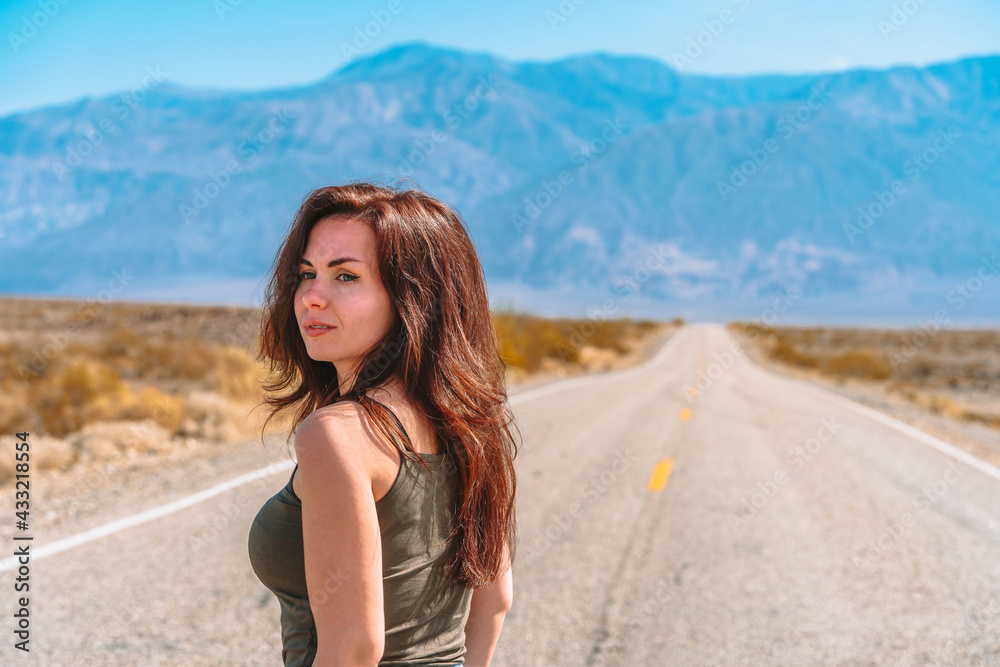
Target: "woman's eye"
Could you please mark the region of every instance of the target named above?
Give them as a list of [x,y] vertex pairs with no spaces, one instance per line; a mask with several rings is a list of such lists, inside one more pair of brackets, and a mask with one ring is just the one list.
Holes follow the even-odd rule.
[[[350,283],[356,281],[358,277],[348,273],[342,273],[337,276],[337,280],[341,282]],[[302,280],[315,278],[315,274],[311,271],[304,271],[298,274],[298,279]],[[348,278],[348,280],[339,280],[344,277]]]

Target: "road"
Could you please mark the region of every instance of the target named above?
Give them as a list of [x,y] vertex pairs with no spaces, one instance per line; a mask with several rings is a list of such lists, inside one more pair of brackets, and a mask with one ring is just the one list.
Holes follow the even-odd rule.
[[[514,571],[515,604],[505,623],[493,666],[826,665],[1000,665],[1000,477],[996,469],[961,460],[815,386],[765,371],[731,348],[735,339],[719,324],[696,324],[678,329],[654,360],[640,367],[537,387],[512,397],[524,444],[517,459],[520,536]],[[77,665],[279,665],[278,604],[252,573],[245,548],[249,526],[259,506],[288,480],[288,468],[175,512],[32,562],[31,654],[14,660],[10,630],[0,653],[2,664]],[[1,602],[4,618],[11,619],[15,602],[11,584]],[[137,502],[134,508],[115,508],[118,517],[153,506]],[[218,476],[220,482],[252,467]],[[256,466],[275,462],[261,454]]]

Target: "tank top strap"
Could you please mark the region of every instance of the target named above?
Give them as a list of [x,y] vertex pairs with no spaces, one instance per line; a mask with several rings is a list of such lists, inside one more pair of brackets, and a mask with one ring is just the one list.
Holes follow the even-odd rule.
[[[432,465],[440,465],[444,455],[440,450],[438,454],[425,454],[416,452],[413,448],[405,443],[396,443],[402,448],[414,455],[419,457]],[[408,442],[412,444],[410,437],[398,416],[386,405],[374,399],[369,399],[385,408],[393,418],[405,436]],[[403,465],[409,465],[413,462],[407,456],[403,456]]]
[[[407,443],[412,441],[401,421],[395,413],[388,406],[381,402],[370,398],[368,399],[382,406],[390,414],[401,430],[406,438]],[[408,447],[403,447],[411,451],[413,450]]]

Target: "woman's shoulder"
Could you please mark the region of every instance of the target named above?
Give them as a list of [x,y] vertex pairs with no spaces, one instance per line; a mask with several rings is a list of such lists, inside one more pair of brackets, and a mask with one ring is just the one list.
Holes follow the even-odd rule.
[[301,481],[297,479],[302,471],[327,470],[337,470],[344,474],[371,482],[376,458],[372,446],[367,446],[361,422],[362,416],[357,413],[364,408],[347,400],[319,408],[308,415],[295,430],[294,445],[298,469],[293,473],[292,482],[293,490],[298,498],[302,497]]
[[316,433],[326,431],[334,431],[348,429],[360,424],[360,419],[363,408],[357,403],[350,401],[340,401],[335,403],[318,408],[305,417],[296,429],[296,436],[304,432]]
[[305,446],[321,445],[325,447],[346,448],[354,455],[361,453],[366,454],[370,460],[374,460],[382,445],[366,412],[359,402],[352,400],[342,400],[316,409],[305,418],[296,430],[295,445],[297,450]]
[[340,400],[333,403],[317,408],[312,412],[303,420],[303,424],[307,421],[311,420],[315,422],[339,422],[344,421],[349,422],[352,418],[356,419],[362,415],[364,410],[360,403],[354,400]]

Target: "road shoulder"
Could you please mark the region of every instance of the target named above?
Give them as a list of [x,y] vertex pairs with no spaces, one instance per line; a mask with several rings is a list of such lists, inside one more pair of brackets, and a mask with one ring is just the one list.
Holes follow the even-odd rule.
[[996,467],[1000,467],[1000,430],[935,413],[916,405],[902,397],[863,380],[849,379],[840,380],[775,362],[770,359],[744,336],[734,333],[739,338],[748,358],[760,367],[776,374],[810,382],[865,406],[883,413],[935,437]]

